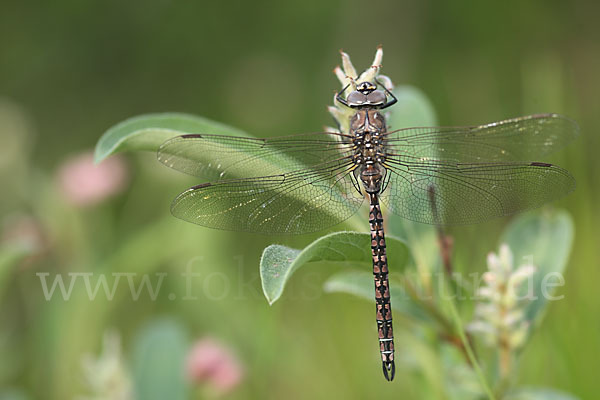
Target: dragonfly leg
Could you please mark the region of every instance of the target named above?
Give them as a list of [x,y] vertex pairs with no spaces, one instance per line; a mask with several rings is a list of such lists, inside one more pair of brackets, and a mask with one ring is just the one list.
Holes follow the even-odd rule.
[[347,90],[350,85],[350,83],[349,83],[339,92],[336,95],[336,100],[342,104],[347,107],[350,107],[347,102],[342,96],[343,93]]

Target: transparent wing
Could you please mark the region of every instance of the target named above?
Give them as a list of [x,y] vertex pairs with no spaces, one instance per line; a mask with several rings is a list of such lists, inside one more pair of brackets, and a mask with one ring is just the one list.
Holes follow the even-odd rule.
[[[481,222],[492,218],[509,215],[525,210],[535,208],[565,195],[575,188],[575,181],[568,171],[550,164],[533,162],[529,163],[452,163],[436,160],[420,161],[404,160],[399,157],[394,157],[386,161],[388,183],[381,200],[394,213],[414,221],[432,224],[465,224]],[[435,213],[430,197],[432,192],[435,200]]]
[[174,201],[171,208],[173,214],[178,218],[207,227],[228,230],[255,232],[269,234],[296,234],[314,232],[334,225],[346,219],[355,213],[362,203],[363,197],[355,189],[352,182],[351,166],[343,158],[320,164],[312,168],[276,175],[245,179],[220,181],[196,186],[180,194]]
[[329,133],[313,133],[266,139],[197,134],[179,136],[164,143],[158,151],[158,160],[167,166],[188,174],[211,180],[220,180],[277,175],[310,167],[345,156],[352,157],[351,146],[346,135]]
[[448,127],[414,128],[402,129],[390,132],[386,135],[388,151],[392,153],[414,157],[415,160],[426,159],[440,160],[440,159],[463,163],[515,161],[524,161],[535,159],[563,147],[571,141],[578,135],[579,129],[576,123],[570,119],[556,114],[539,114],[502,121],[484,125],[467,127]]

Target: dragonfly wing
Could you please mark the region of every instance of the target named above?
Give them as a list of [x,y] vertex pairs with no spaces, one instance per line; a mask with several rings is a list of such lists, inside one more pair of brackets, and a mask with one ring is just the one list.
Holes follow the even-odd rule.
[[351,169],[343,159],[320,164],[314,168],[277,175],[245,179],[220,181],[196,186],[189,189],[178,196],[174,201],[171,208],[173,214],[178,218],[207,227],[227,230],[244,231],[268,234],[297,234],[313,232],[332,226],[348,218],[355,213],[362,203],[363,197],[353,188]]
[[211,180],[220,180],[277,175],[310,167],[331,160],[351,156],[351,145],[338,140],[344,136],[331,133],[313,133],[308,134],[266,139],[198,134],[178,136],[164,143],[157,152],[158,160],[167,166],[188,174]]
[[535,160],[564,146],[573,140],[578,135],[579,129],[576,123],[569,118],[556,114],[539,114],[506,120],[485,125],[465,127],[441,127],[400,129],[386,134],[388,151],[393,154],[409,156],[415,160],[426,159],[442,159],[462,163],[517,161]]
[[528,163],[453,163],[436,160],[417,162],[397,158],[387,160],[389,183],[382,197],[382,201],[394,213],[410,220],[431,224],[465,224],[476,223],[538,207],[549,201],[557,199],[572,191],[575,187],[575,181],[569,172],[555,165],[534,162]]

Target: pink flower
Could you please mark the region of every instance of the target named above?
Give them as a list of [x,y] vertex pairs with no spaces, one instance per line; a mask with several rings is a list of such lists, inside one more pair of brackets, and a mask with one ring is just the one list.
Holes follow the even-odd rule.
[[126,166],[123,160],[117,157],[112,157],[99,164],[94,164],[93,155],[91,152],[86,152],[66,160],[59,169],[58,174],[59,186],[67,201],[73,205],[82,207],[94,205],[122,191],[126,185],[128,176]]
[[186,370],[188,377],[192,382],[199,383],[207,382],[212,386],[215,391],[222,394],[231,390],[239,384],[243,378],[244,372],[239,360],[234,355],[229,348],[213,338],[208,337],[200,340],[194,344],[188,356],[187,361]]

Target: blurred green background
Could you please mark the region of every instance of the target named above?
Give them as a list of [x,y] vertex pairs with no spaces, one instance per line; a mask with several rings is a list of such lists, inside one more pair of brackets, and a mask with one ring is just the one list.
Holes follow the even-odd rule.
[[[380,376],[372,304],[346,295],[323,295],[320,286],[333,269],[311,267],[297,273],[281,300],[270,308],[262,295],[258,275],[258,260],[264,247],[275,242],[301,248],[319,235],[283,238],[212,231],[179,221],[169,215],[170,200],[187,186],[198,182],[161,166],[152,154],[132,154],[123,158],[128,176],[124,190],[107,200],[88,206],[70,204],[60,184],[61,169],[68,158],[91,150],[104,130],[127,117],[150,112],[177,111],[201,115],[239,128],[259,137],[318,131],[332,120],[325,110],[339,84],[331,70],[340,63],[338,49],[347,51],[359,71],[370,65],[377,44],[384,46],[384,72],[397,84],[416,85],[431,99],[442,125],[475,124],[540,112],[557,112],[571,117],[581,125],[580,140],[550,160],[571,171],[578,181],[578,190],[556,204],[568,210],[575,220],[575,241],[561,293],[565,299],[551,304],[546,318],[524,354],[518,375],[519,383],[557,387],[586,399],[596,398],[600,348],[599,244],[600,190],[598,93],[600,89],[600,3],[591,1],[413,2],[308,1],[298,2],[179,2],[161,1],[3,2],[0,14],[0,151],[2,250],[0,269],[0,395],[2,399],[67,399],[90,392],[82,356],[101,353],[104,333],[111,328],[121,336],[124,364],[155,393],[167,389],[165,398],[213,397],[273,399],[338,398],[422,398],[416,372],[399,372],[391,385]],[[245,371],[241,382],[223,395],[192,386],[178,396],[167,390],[184,374],[178,361],[191,344],[203,337],[216,338],[234,354]],[[111,302],[101,292],[95,300],[87,299],[83,285],[76,285],[71,300],[45,300],[39,272],[68,277],[67,273],[148,273],[155,283],[159,273],[167,273],[156,302],[144,294],[132,300],[124,279]],[[457,263],[466,271],[482,271],[506,219],[472,227],[454,228]],[[188,289],[180,274],[190,265],[201,276],[194,281],[193,299],[182,299]],[[165,373],[143,372],[153,353],[160,361]]]

